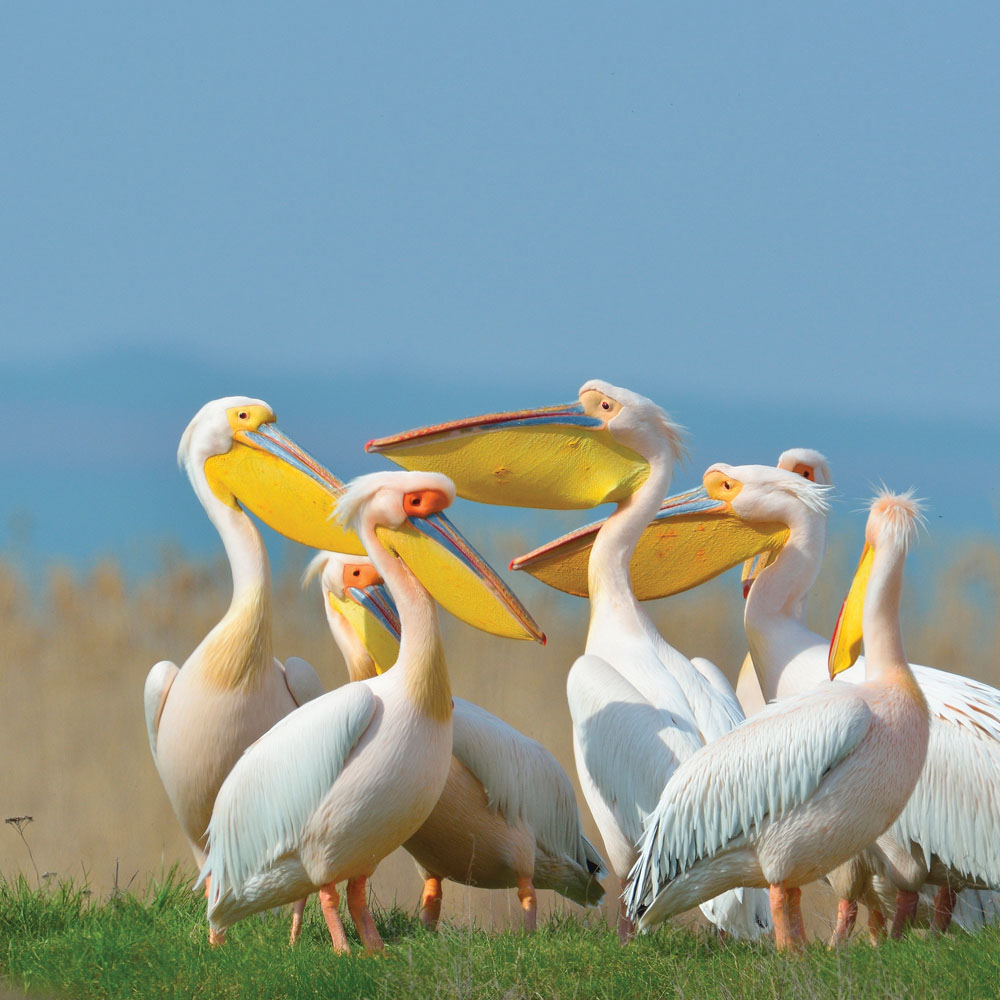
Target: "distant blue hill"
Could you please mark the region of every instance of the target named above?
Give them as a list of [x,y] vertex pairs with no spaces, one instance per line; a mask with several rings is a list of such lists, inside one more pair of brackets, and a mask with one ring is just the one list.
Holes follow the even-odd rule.
[[[84,567],[106,554],[121,559],[132,574],[153,571],[165,542],[199,557],[218,555],[222,549],[175,461],[177,442],[189,419],[206,400],[224,395],[246,394],[265,398],[277,411],[280,427],[343,479],[388,465],[362,451],[366,440],[428,423],[485,412],[572,400],[579,386],[560,382],[560,372],[536,372],[515,384],[491,381],[489,371],[470,372],[462,378],[410,381],[404,365],[373,366],[365,372],[321,368],[298,373],[236,360],[232,367],[191,362],[173,354],[123,349],[44,365],[12,365],[0,370],[0,397],[15,432],[0,436],[0,460],[5,471],[0,502],[0,550],[8,557],[36,567],[57,560]],[[633,387],[655,398],[691,431],[691,459],[674,474],[677,491],[694,484],[712,461],[773,464],[783,448],[814,446],[828,455],[838,484],[837,525],[861,534],[863,504],[880,481],[897,490],[912,486],[929,502],[929,531],[938,545],[970,532],[1000,540],[1000,479],[995,470],[1000,448],[1000,423],[943,417],[893,418],[878,414],[878,403],[854,399],[818,400],[814,409],[783,407],[777,400],[729,401],[718,397],[709,381],[672,389],[664,366],[651,365],[647,384]],[[465,504],[454,517],[476,539],[491,525],[523,531],[530,547],[601,514],[508,511]]]

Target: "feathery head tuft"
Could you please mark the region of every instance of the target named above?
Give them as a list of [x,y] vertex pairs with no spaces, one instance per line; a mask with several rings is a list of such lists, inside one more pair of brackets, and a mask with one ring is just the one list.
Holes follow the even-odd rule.
[[913,487],[903,493],[894,493],[883,485],[871,502],[867,533],[874,544],[892,544],[907,551],[915,539],[920,526],[926,527],[922,501],[916,498]]
[[301,586],[303,590],[307,589],[311,582],[316,578],[321,575],[327,563],[330,553],[325,550],[319,550],[313,557],[307,565],[303,573],[301,580]]
[[418,471],[384,471],[360,476],[348,483],[344,493],[339,499],[331,516],[338,523],[352,530],[358,530],[361,512],[379,490],[388,489],[398,492],[400,499],[407,493],[428,489],[436,489],[445,493],[453,503],[456,494],[454,485],[448,477],[438,473]]

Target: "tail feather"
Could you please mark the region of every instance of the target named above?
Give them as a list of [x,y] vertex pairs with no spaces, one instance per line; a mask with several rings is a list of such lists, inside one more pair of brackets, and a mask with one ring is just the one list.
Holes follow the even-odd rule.
[[586,869],[564,857],[557,858],[546,854],[538,854],[536,858],[533,881],[536,888],[554,890],[577,904],[584,906],[595,906],[604,898],[605,891],[598,878],[603,872],[601,866],[592,869],[590,857]]

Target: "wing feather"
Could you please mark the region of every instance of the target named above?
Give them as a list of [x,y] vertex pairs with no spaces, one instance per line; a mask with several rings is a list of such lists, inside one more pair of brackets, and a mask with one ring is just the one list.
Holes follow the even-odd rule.
[[275,661],[282,671],[287,688],[297,706],[301,706],[325,693],[324,687],[314,668],[304,659],[297,657],[289,657],[283,665]]
[[[549,854],[568,857],[586,871],[588,867],[588,847],[593,850],[583,836],[573,785],[566,772],[547,749],[479,706],[455,697],[453,716],[453,753],[476,777],[484,787],[490,808],[501,812],[509,822],[523,821],[533,830],[540,847]],[[603,862],[597,854],[597,860],[603,869]]]
[[155,762],[157,737],[160,717],[170,688],[179,671],[175,663],[164,660],[155,664],[148,673],[144,686],[144,708],[147,733],[151,751]]
[[567,681],[567,694],[576,737],[587,772],[609,810],[616,816],[624,834],[634,843],[642,836],[644,819],[655,807],[665,784],[680,762],[693,754],[702,742],[686,719],[679,719],[665,709],[650,705],[640,692],[602,658],[589,654],[576,659]]
[[915,844],[922,852],[929,868],[932,855],[958,872],[993,889],[1000,889],[1000,691],[974,680],[926,667],[919,667],[914,670],[928,703],[931,720],[926,761],[913,793],[891,832],[902,844]]
[[752,835],[767,818],[776,819],[809,799],[816,791],[826,774],[854,749],[870,727],[871,715],[868,705],[847,686],[830,686],[823,690],[771,705],[743,724],[701,750],[677,768],[649,819],[639,847],[641,856],[632,870],[627,903],[633,915],[650,902],[668,882],[690,869],[700,859],[713,854],[743,836]]
[[208,830],[208,856],[198,880],[211,876],[210,912],[229,893],[238,891],[252,875],[265,871],[285,855],[296,850],[307,823],[343,769],[346,759],[370,724],[377,700],[365,683],[351,683],[311,701],[283,718],[246,750],[224,782],[218,794]]

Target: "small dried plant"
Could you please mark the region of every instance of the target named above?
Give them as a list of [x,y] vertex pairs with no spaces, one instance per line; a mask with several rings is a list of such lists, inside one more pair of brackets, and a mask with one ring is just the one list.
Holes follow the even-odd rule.
[[29,855],[29,858],[36,874],[36,882],[40,890],[41,886],[41,877],[30,846],[24,833],[24,828],[33,821],[33,817],[28,815],[6,817],[5,823],[15,828],[25,845]]

